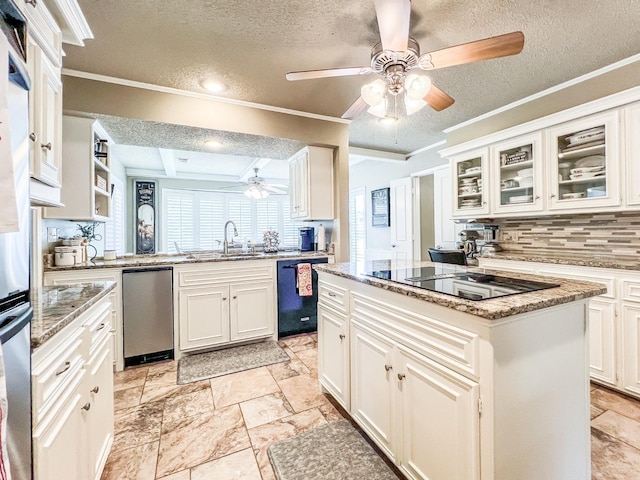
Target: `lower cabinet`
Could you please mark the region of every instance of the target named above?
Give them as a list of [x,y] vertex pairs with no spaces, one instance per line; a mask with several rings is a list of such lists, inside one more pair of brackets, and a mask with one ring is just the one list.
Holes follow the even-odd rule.
[[319,380],[324,387],[346,410],[350,410],[350,400],[349,349],[349,336],[347,318],[345,313],[340,313],[320,302],[318,306],[318,335],[319,339],[318,346]]
[[616,354],[617,350],[616,345],[616,306],[613,300],[596,297],[590,300],[589,307],[589,322],[590,336],[589,340],[590,350],[590,372],[591,378],[598,381],[612,386],[616,386],[617,365]]
[[634,395],[640,398],[640,305],[624,302],[622,308],[623,319],[624,342],[623,346],[625,354],[624,361],[624,371],[622,377],[623,385],[626,392]]
[[193,351],[219,345],[272,336],[275,332],[276,312],[275,285],[272,262],[258,261],[244,261],[240,262],[221,262],[217,265],[207,264],[174,267],[174,290],[177,294],[177,306],[179,345],[181,351]]
[[33,441],[34,480],[99,480],[113,441],[114,429],[113,398],[113,364],[111,348],[111,297],[105,297],[82,314],[32,353]]

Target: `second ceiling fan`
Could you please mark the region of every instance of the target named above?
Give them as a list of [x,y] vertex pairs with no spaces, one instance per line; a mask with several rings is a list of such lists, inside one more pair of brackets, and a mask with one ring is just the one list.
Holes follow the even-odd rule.
[[291,81],[344,76],[377,74],[383,77],[362,87],[361,95],[341,117],[349,119],[353,118],[366,109],[370,113],[382,118],[396,119],[401,116],[408,115],[427,105],[437,111],[443,110],[454,104],[454,99],[434,85],[427,76],[408,72],[415,69],[426,71],[518,54],[522,51],[524,44],[524,34],[518,31],[422,54],[417,41],[409,37],[411,6],[410,0],[374,0],[377,20],[381,39],[372,49],[370,66],[351,67],[292,72],[286,74],[286,79]]

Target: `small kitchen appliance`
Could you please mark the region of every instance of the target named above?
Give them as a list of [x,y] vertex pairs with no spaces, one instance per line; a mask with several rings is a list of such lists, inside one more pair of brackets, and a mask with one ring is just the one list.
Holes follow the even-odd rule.
[[300,251],[311,251],[315,250],[314,237],[314,227],[302,227],[299,229],[300,241]]

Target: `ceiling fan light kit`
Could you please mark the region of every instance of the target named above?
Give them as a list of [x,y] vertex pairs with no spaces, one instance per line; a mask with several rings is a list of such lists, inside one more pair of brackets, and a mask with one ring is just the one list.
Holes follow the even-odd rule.
[[406,73],[415,68],[426,71],[517,54],[522,51],[524,44],[524,35],[519,31],[442,49],[421,55],[418,42],[409,36],[411,0],[374,0],[375,7],[381,42],[374,46],[371,53],[370,67],[362,66],[286,73],[286,79],[292,81],[342,76],[378,74],[382,77],[362,87],[360,96],[341,117],[350,119],[365,111],[380,118],[410,115],[428,105],[436,111],[444,110],[454,103],[454,99],[434,85],[427,76]]

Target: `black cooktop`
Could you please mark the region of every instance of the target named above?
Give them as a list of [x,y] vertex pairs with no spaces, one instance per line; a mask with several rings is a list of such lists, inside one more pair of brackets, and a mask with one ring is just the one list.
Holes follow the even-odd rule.
[[475,301],[558,287],[560,285],[512,278],[489,274],[465,272],[457,271],[455,267],[438,266],[387,270],[379,270],[365,273],[365,275],[408,285],[419,288]]

